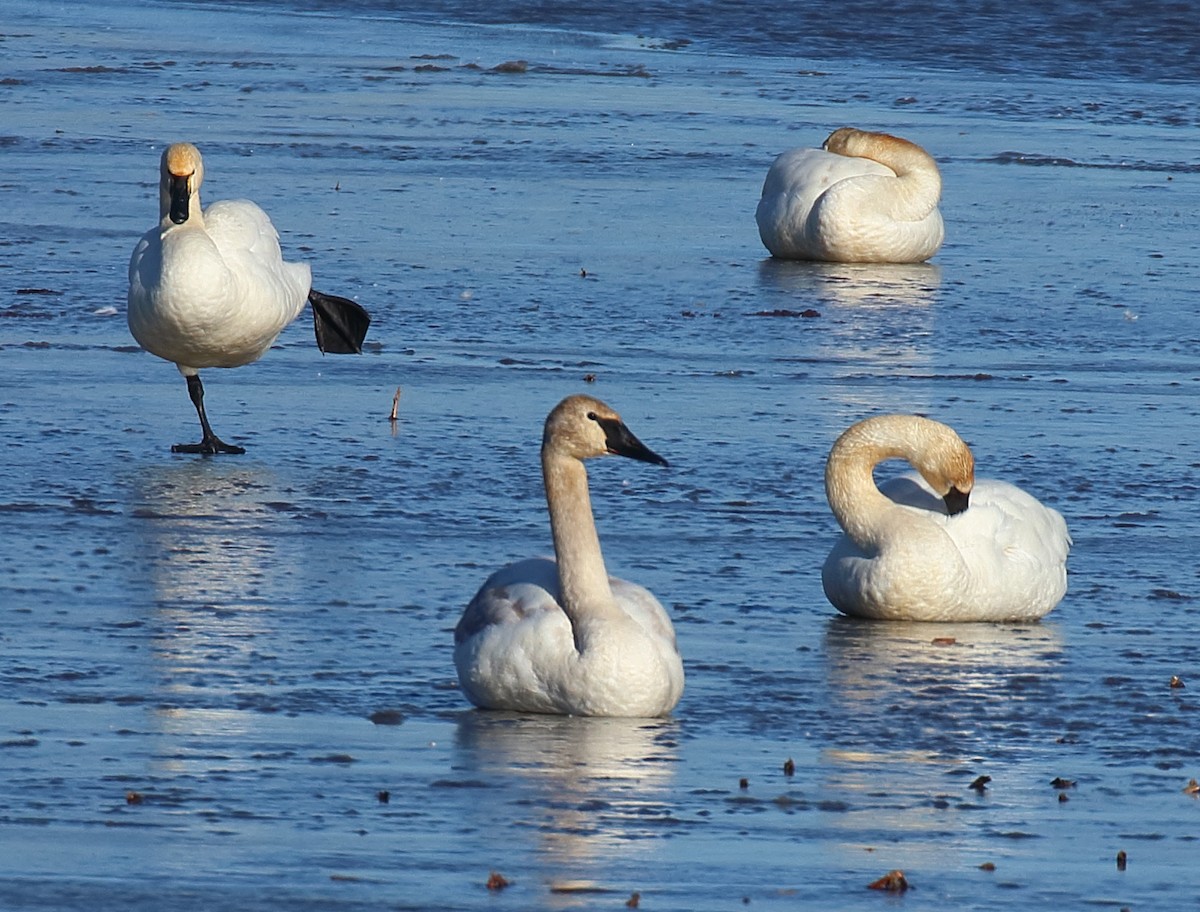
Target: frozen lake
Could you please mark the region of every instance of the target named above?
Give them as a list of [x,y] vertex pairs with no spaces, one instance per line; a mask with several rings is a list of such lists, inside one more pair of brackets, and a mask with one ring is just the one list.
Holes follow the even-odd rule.
[[[906,872],[905,909],[1190,908],[1200,805],[1182,789],[1200,770],[1197,536],[1200,124],[1193,90],[1129,78],[1071,80],[716,52],[645,37],[301,11],[283,4],[171,5],[7,0],[1,32],[0,295],[0,908],[17,910],[621,908],[637,892],[643,909],[869,909],[894,904],[865,886],[893,868]],[[465,604],[491,569],[550,549],[537,453],[545,412],[573,391],[604,398],[671,468],[600,459],[589,470],[608,569],[650,587],[673,614],[689,681],[671,719],[642,721],[522,718],[471,711],[455,683],[451,632]],[[980,475],[1014,481],[1065,514],[1074,538],[1070,593],[1040,625],[872,625],[840,618],[822,595],[819,568],[838,531],[822,493],[823,460],[837,434],[860,417],[887,411],[922,412],[954,426],[973,447]],[[248,454],[213,460],[169,453],[198,430],[178,371],[135,347],[124,318],[128,253],[157,216],[157,160],[166,141],[194,140],[206,155],[205,201],[250,196],[272,215],[287,255],[312,262],[316,288],[357,298],[376,318],[362,358],[321,358],[306,315],[255,366],[204,374],[214,428]],[[838,267],[770,262],[757,237],[753,208],[772,157],[849,123],[918,140],[942,165],[947,244],[927,267]],[[484,887],[493,870],[511,883],[500,893]]]

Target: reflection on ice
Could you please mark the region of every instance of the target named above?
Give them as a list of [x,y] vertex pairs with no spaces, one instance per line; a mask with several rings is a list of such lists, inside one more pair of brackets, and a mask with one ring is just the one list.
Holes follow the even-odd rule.
[[269,607],[298,599],[297,552],[285,548],[278,529],[269,527],[278,514],[264,505],[261,493],[271,487],[271,472],[261,465],[204,460],[177,462],[147,470],[137,477],[134,513],[156,599],[159,636],[154,657],[165,666],[166,688],[175,693],[211,685],[215,679],[228,678],[232,685],[246,686],[245,668],[255,666],[254,653],[262,647],[259,641],[273,629]]
[[252,607],[261,600],[253,597],[287,577],[277,562],[288,560],[280,551],[277,531],[264,528],[267,518],[274,515],[253,493],[270,487],[270,471],[263,466],[218,464],[215,460],[197,460],[148,470],[138,477],[134,508],[139,519],[138,528],[153,562],[154,583],[160,599],[166,603],[199,601],[224,607]]
[[639,840],[662,834],[664,822],[669,823],[667,802],[677,760],[676,723],[668,719],[659,720],[522,715],[471,711],[461,715],[456,738],[466,770],[488,782],[498,781],[508,785],[504,809],[480,809],[481,813],[502,813],[507,824],[512,825],[514,814],[538,834],[537,852],[543,861],[546,880],[564,908],[594,891],[607,889],[604,870],[615,855],[626,858],[639,847]]
[[[1002,777],[1014,758],[1027,749],[1043,749],[1048,731],[1054,731],[1064,645],[1056,624],[1005,625],[866,621],[838,616],[829,620],[824,641],[831,710],[842,728],[823,753],[823,784],[833,792],[858,796],[852,803],[869,815],[871,825],[851,819],[833,819],[856,839],[872,839],[872,832],[905,834],[907,856],[944,867],[955,864],[950,858],[994,851],[988,832],[952,812],[977,807],[985,796],[968,788],[978,774]],[[951,841],[943,838],[948,828],[955,834]]]
[[1062,638],[1055,623],[1010,624],[885,622],[836,617],[829,619],[825,640],[829,683],[833,696],[847,708],[861,711],[876,706],[883,700],[906,699],[933,685],[957,697],[977,696],[983,699],[1003,697],[1004,701],[1021,700],[1020,690],[1013,687],[1014,676],[1055,675],[1062,658]]
[[828,305],[878,307],[894,305],[927,306],[934,302],[941,280],[941,268],[932,264],[867,264],[815,263],[768,258],[760,261],[759,272],[760,283],[766,288]]
[[225,608],[262,608],[264,595],[288,579],[289,556],[279,548],[278,532],[264,527],[271,514],[252,492],[268,487],[269,471],[261,466],[237,467],[215,466],[210,459],[146,472],[139,480],[138,528],[152,562],[153,583],[163,606],[204,604]]
[[[212,765],[212,753],[195,747],[203,738],[215,738],[225,745],[233,744],[254,733],[258,719],[254,714],[239,710],[224,710],[179,706],[171,707],[161,706],[154,709],[149,717],[152,721],[157,743],[167,747],[151,755],[147,767],[147,772],[153,776],[170,777],[193,774],[202,779]],[[227,771],[233,762],[229,757],[223,761]]]
[[[765,300],[772,302],[765,314],[781,311],[786,315],[816,311],[821,332],[808,333],[810,349],[803,355],[807,361],[820,360],[851,368],[855,373],[881,371],[891,375],[931,370],[941,355],[932,341],[937,335],[938,308],[933,307],[939,293],[940,268],[929,264],[846,264],[814,263],[766,259],[759,264],[759,278]],[[838,394],[857,398],[861,393],[860,384],[835,384]],[[874,403],[892,410],[911,411],[905,400],[894,404]]]

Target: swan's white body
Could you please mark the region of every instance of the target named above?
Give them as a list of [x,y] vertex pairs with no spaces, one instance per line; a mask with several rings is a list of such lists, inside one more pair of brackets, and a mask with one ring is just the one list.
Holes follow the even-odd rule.
[[[993,480],[975,480],[972,454],[952,428],[917,416],[889,415],[858,422],[833,445],[826,471],[826,489],[830,505],[845,533],[828,556],[821,575],[829,601],[843,614],[874,619],[934,621],[1034,621],[1059,604],[1067,589],[1066,562],[1071,541],[1063,516],[1012,484]],[[903,476],[876,487],[872,474],[873,466],[892,456],[907,459],[921,474]],[[951,513],[946,504],[961,497],[962,512]]]
[[607,576],[590,504],[584,458],[610,452],[650,461],[665,462],[641,445],[606,405],[588,397],[572,396],[560,403],[548,418],[541,451],[556,559],[537,558],[510,564],[488,578],[467,607],[455,631],[455,664],[464,693],[477,707],[525,712],[601,716],[653,717],[668,714],[683,694],[684,674],[671,620],[655,596],[639,585]]
[[763,244],[773,256],[786,259],[844,262],[912,263],[926,260],[937,252],[944,238],[944,224],[938,207],[942,183],[935,160],[918,145],[887,134],[841,128],[830,135],[821,149],[801,148],[784,152],[775,159],[765,180],[755,217]]
[[139,240],[130,258],[127,319],[131,334],[145,350],[175,363],[187,381],[189,394],[200,420],[203,436],[199,444],[176,445],[172,451],[212,454],[245,452],[241,447],[226,444],[213,433],[205,413],[200,368],[237,367],[257,360],[310,301],[312,305],[318,346],[329,353],[359,352],[371,319],[356,302],[312,290],[309,265],[284,262],[276,230],[263,210],[249,200],[220,201],[203,210],[199,196],[205,170],[199,150],[190,143],[174,143],[163,152],[160,170],[160,222]]
[[[185,377],[207,367],[237,367],[257,360],[303,309],[312,283],[309,264],[284,262],[277,233],[268,216],[257,204],[247,200],[219,201],[202,210],[199,193],[204,171],[196,150],[186,219],[176,225],[170,215],[170,194],[164,191],[160,224],[145,233],[133,251],[129,267],[128,322],[132,335],[144,349],[176,364]],[[190,144],[176,144],[167,152],[183,147],[194,150]],[[164,154],[164,171],[171,164]]]

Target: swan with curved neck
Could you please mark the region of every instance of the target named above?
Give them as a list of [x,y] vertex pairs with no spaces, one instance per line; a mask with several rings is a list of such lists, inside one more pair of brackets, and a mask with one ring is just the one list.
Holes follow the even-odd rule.
[[656,598],[644,587],[607,575],[593,516],[583,460],[610,453],[664,466],[667,462],[640,442],[611,408],[590,396],[570,396],[555,407],[546,420],[540,457],[556,559],[535,558],[511,564],[490,575],[469,604],[455,630],[455,665],[465,694],[477,707],[525,712],[602,716],[652,717],[668,714],[682,697],[684,674],[671,620]]
[[313,311],[317,344],[324,353],[359,353],[371,318],[355,301],[312,290],[308,264],[284,262],[275,228],[261,208],[247,200],[220,201],[203,210],[199,197],[205,169],[199,150],[192,143],[176,143],[165,149],[160,162],[160,223],[145,233],[133,251],[129,265],[128,326],[140,346],[165,360],[173,361],[184,376],[201,425],[202,437],[200,443],[173,445],[172,452],[241,454],[244,448],[223,442],[212,430],[203,404],[204,390],[199,374],[201,368],[242,366],[260,358],[309,301]]
[[[844,533],[827,558],[822,571],[823,588],[830,602],[843,614],[875,619],[937,621],[1034,621],[1057,606],[1067,590],[1066,562],[1071,540],[1063,517],[1011,483],[975,478],[973,453],[951,427],[914,415],[887,415],[865,419],[845,431],[832,446],[824,476],[828,502]],[[890,458],[903,458],[918,472],[875,486],[874,466]]]
[[939,206],[942,180],[935,160],[917,144],[889,134],[844,127],[832,132],[820,149],[802,148],[784,152],[775,159],[765,180],[756,216],[762,243],[777,258],[839,262],[913,263],[930,259],[941,246],[945,233]]

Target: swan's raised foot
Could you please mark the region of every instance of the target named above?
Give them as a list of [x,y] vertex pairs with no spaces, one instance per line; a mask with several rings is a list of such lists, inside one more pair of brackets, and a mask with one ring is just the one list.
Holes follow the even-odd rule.
[[370,317],[366,310],[350,299],[322,293],[311,288],[308,297],[313,312],[315,336],[318,346],[323,353],[348,354],[359,354],[371,321]]

